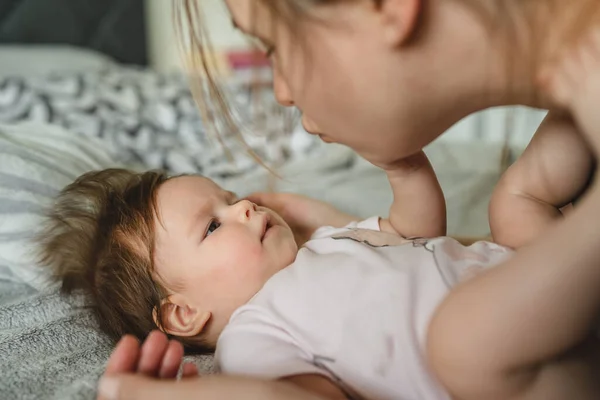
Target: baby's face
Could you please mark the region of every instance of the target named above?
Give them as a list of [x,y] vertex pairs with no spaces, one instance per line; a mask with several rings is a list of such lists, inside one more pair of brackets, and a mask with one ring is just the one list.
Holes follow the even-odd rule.
[[198,307],[211,313],[214,319],[228,320],[233,311],[244,304],[256,294],[270,277],[293,262],[298,250],[292,231],[279,215],[271,210],[257,206],[246,200],[238,201],[234,194],[222,189],[209,179],[197,176],[186,176],[171,179],[162,184],[157,193],[157,206],[155,254],[156,271],[169,290],[183,297],[191,307]]

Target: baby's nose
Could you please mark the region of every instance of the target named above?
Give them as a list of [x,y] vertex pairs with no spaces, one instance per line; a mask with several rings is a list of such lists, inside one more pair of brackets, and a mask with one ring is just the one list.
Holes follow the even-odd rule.
[[241,218],[246,221],[251,219],[253,213],[257,211],[257,206],[253,203],[248,200],[241,200],[241,201],[237,203],[239,210]]

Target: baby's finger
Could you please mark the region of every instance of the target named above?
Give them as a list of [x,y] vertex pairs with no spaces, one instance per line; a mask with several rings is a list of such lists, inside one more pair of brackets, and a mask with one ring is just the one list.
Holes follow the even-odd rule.
[[183,359],[184,351],[183,346],[177,341],[171,340],[168,345],[167,349],[162,360],[159,373],[159,378],[164,379],[174,379],[177,375],[178,370],[181,363]]
[[142,374],[152,377],[158,376],[159,371],[161,364],[169,343],[166,335],[159,331],[154,331],[149,334],[141,348],[141,353],[137,371]]
[[193,363],[186,363],[183,365],[182,376],[183,378],[198,377],[199,373],[197,366]]
[[114,374],[135,372],[140,353],[139,343],[137,339],[130,335],[125,335],[120,340],[113,351],[109,359],[106,367],[105,374],[109,375]]

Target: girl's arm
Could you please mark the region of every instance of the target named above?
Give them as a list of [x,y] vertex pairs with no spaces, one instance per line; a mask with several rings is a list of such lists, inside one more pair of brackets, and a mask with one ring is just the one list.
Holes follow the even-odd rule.
[[271,381],[240,377],[220,375],[199,377],[197,369],[190,363],[183,364],[183,379],[178,382],[174,379],[183,360],[183,346],[174,340],[169,341],[163,333],[156,331],[147,336],[142,347],[136,339],[130,336],[124,336],[117,345],[110,357],[98,388],[98,400],[137,399],[143,400],[148,399],[164,400],[179,399],[213,399],[217,400],[234,399],[278,400],[282,399],[297,400],[310,400],[345,399],[343,392],[326,378],[314,375],[302,375],[290,377],[279,381]]
[[[580,204],[572,210],[567,218],[548,227],[536,241],[518,250],[513,259],[465,283],[452,292],[439,308],[429,327],[428,350],[430,362],[440,379],[455,397],[462,399],[600,399],[600,342],[597,331],[600,314],[600,191],[597,180],[598,166],[594,169],[596,179]],[[600,152],[600,118],[596,108],[600,97],[600,29],[595,28],[563,56],[553,68],[542,75],[545,88],[555,101],[571,112],[591,151],[596,157]],[[554,158],[561,155],[559,151],[545,151],[542,155]]]
[[595,186],[568,218],[552,227],[535,242],[519,250],[511,260],[476,277],[453,290],[440,306],[429,327],[427,348],[430,363],[439,378],[452,395],[463,400],[476,399],[560,399],[564,398],[595,399],[600,397],[597,375],[600,359],[596,353],[596,366],[576,353],[577,346],[583,346],[591,336],[600,315],[600,190]]
[[193,400],[197,399],[214,400],[240,399],[249,400],[321,400],[336,399],[331,397],[324,397],[316,393],[306,390],[295,384],[282,381],[271,381],[240,377],[218,375],[188,379],[182,381],[166,380],[160,380],[142,375],[127,374],[114,376],[110,379],[103,377],[99,391],[99,400],[145,400],[149,399],[162,400]]
[[394,198],[393,203],[390,209],[389,221],[395,232],[404,237],[434,237],[446,235],[446,206],[444,196],[434,171],[424,152],[421,152],[384,168],[391,186]]

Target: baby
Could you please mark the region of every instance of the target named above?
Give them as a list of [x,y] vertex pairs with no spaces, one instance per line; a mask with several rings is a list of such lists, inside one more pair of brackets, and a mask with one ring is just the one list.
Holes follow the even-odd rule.
[[395,231],[387,219],[372,218],[359,222],[329,206],[320,203],[319,220],[321,226],[299,250],[295,233],[276,212],[239,198],[201,176],[168,177],[160,172],[134,173],[126,170],[114,169],[85,174],[61,192],[52,210],[44,234],[43,261],[52,267],[66,292],[81,288],[92,300],[101,327],[115,339],[130,332],[142,339],[156,327],[181,341],[191,351],[204,352],[216,351],[216,362],[222,372],[273,379],[297,376],[315,376],[329,380],[348,398],[444,398],[448,396],[429,371],[423,355],[428,324],[437,306],[452,288],[484,268],[500,263],[512,253],[508,249],[483,241],[466,248],[449,237],[405,239]]

